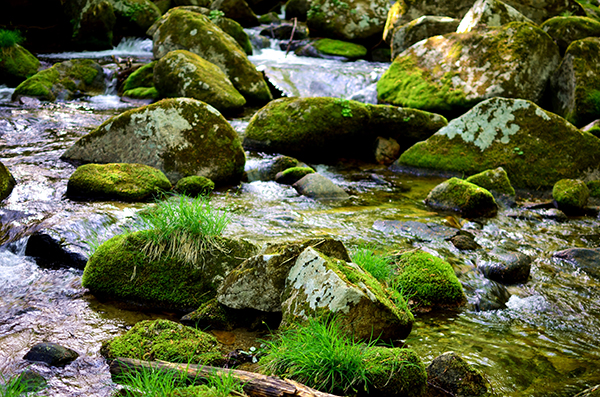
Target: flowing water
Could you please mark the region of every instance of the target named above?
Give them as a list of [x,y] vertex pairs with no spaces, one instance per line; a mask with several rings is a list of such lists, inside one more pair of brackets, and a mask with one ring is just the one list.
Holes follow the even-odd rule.
[[[0,372],[5,378],[30,366],[50,380],[44,396],[109,396],[114,390],[106,363],[99,353],[101,342],[121,334],[139,320],[162,317],[173,318],[171,314],[139,313],[98,301],[81,287],[81,271],[73,269],[42,269],[24,253],[28,233],[40,229],[65,241],[72,250],[88,254],[90,247],[119,232],[143,205],[114,202],[81,203],[65,199],[66,183],[75,168],[58,157],[77,140],[109,117],[134,105],[123,102],[110,91],[99,97],[63,103],[40,103],[16,104],[10,102],[11,89],[0,87],[0,158],[19,182],[9,198],[0,204],[0,302]],[[551,220],[519,220],[507,217],[504,210],[496,218],[480,223],[470,222],[463,225],[486,251],[498,246],[526,253],[534,258],[530,282],[508,288],[512,295],[505,310],[476,312],[472,305],[455,312],[419,315],[407,343],[427,362],[445,351],[454,350],[486,374],[497,396],[570,396],[587,387],[600,383],[600,324],[599,281],[565,263],[552,260],[552,252],[571,247],[596,247],[600,241],[597,218],[576,218],[563,223]],[[230,209],[233,219],[225,234],[249,239],[261,243],[332,235],[352,247],[363,241],[394,249],[422,247],[450,261],[466,287],[483,279],[475,269],[478,253],[462,253],[450,243],[440,239],[417,238],[410,230],[390,232],[382,221],[420,221],[446,225],[445,214],[438,214],[421,203],[429,190],[443,179],[394,174],[383,166],[347,163],[334,166],[314,165],[323,173],[352,194],[349,200],[336,203],[318,202],[298,195],[291,187],[258,180],[212,194],[214,205]],[[374,101],[373,84],[385,69],[385,65],[365,62],[349,63],[302,58],[269,47],[250,58],[288,95],[325,95]],[[81,357],[61,370],[27,362],[21,358],[33,344],[44,341],[55,342],[76,350]],[[57,54],[45,55],[45,62],[78,57],[95,57],[105,65],[109,77],[114,70],[112,55],[150,61],[149,41],[128,41],[112,52]],[[268,161],[271,156],[247,152],[249,171]],[[230,120],[241,135],[248,119]]]

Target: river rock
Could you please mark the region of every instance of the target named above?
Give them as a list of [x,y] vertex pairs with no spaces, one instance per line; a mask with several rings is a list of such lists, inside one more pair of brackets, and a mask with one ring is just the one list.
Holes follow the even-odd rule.
[[0,84],[4,84],[13,88],[28,78],[36,74],[40,64],[39,60],[27,50],[18,44],[14,44],[13,46],[0,48]]
[[[357,339],[368,339],[379,338],[383,340],[407,338],[411,330],[414,318],[408,309],[397,306],[392,300],[393,292],[388,290],[369,274],[353,263],[325,256],[309,246],[300,254],[288,273],[285,290],[282,297],[282,326],[288,326],[315,316],[328,315],[335,315],[343,329]],[[401,296],[396,295],[397,299],[403,300]]]
[[418,241],[428,241],[426,242],[449,240],[458,233],[457,229],[431,222],[430,223],[426,223],[415,221],[378,220],[374,222],[373,228],[387,234],[399,234]]
[[116,299],[148,308],[187,311],[195,310],[202,304],[216,296],[216,291],[223,277],[247,258],[255,254],[257,248],[247,241],[222,238],[219,242],[221,248],[203,252],[198,264],[189,264],[164,252],[158,257],[150,256],[143,250],[150,238],[148,230],[116,236],[102,244],[89,259],[82,277],[82,285],[96,296]]
[[242,50],[248,55],[252,55],[253,53],[252,45],[249,37],[242,26],[239,23],[232,19],[224,17],[217,17],[212,20],[214,24],[215,24],[220,28],[226,33],[230,35],[239,45]]
[[250,103],[265,103],[271,100],[272,96],[262,75],[248,59],[246,55],[233,38],[224,32],[207,17],[199,13],[175,8],[166,13],[151,29],[153,33],[153,52],[156,59],[161,58],[169,52],[175,50],[187,50],[218,66],[229,78],[234,86],[246,99]]
[[375,160],[378,164],[389,165],[393,163],[399,156],[401,150],[400,146],[396,140],[392,138],[377,137],[375,141],[374,150],[374,154]]
[[510,251],[496,246],[489,254],[488,258],[480,258],[477,262],[477,266],[486,278],[508,285],[526,283],[529,278],[532,258],[525,254],[515,251]]
[[172,184],[186,176],[196,175],[207,177],[217,184],[236,183],[244,173],[245,156],[238,135],[218,111],[211,106],[195,99],[180,98],[162,100],[156,103],[127,111],[108,120],[78,141],[62,155],[63,159],[82,162],[109,163],[136,163],[148,165],[163,171]]
[[329,59],[334,59],[344,61],[352,61],[361,58],[365,58],[367,54],[367,50],[363,45],[332,39],[325,38],[313,41],[295,50],[295,55]]
[[468,397],[479,397],[487,394],[487,382],[480,372],[454,352],[447,352],[435,358],[427,368],[428,382],[457,396]]
[[15,100],[23,96],[35,97],[45,101],[66,100],[71,100],[86,95],[99,95],[104,93],[106,86],[104,73],[102,68],[97,62],[87,59],[75,59],[55,64],[51,68],[40,71],[17,86],[12,95],[12,99]]
[[390,6],[389,2],[385,0],[358,0],[330,1],[312,0],[307,15],[307,25],[313,37],[324,37],[353,42],[376,44],[380,39]]
[[194,197],[203,196],[207,195],[214,190],[215,184],[210,179],[200,176],[189,176],[179,180],[174,188],[176,192],[190,196]]
[[223,12],[227,18],[229,18],[237,22],[245,28],[247,28],[259,25],[258,17],[256,15],[245,0],[213,0],[210,6],[211,10],[218,10]]
[[91,50],[102,50],[109,49],[113,46],[114,31],[116,20],[115,8],[113,0],[69,0],[61,2],[64,14],[69,18],[72,25],[72,36],[70,39],[71,43],[77,48]]
[[194,53],[184,50],[178,50],[170,52],[160,59],[154,68],[154,85],[162,97],[190,97],[208,103],[223,113],[239,111],[247,101],[234,87],[228,78],[219,67],[205,60]]
[[430,191],[425,200],[426,204],[431,207],[443,211],[452,211],[460,213],[464,217],[468,218],[487,217],[492,217],[496,215],[498,207],[491,193],[487,190],[472,183],[456,178],[452,178],[440,184]]
[[294,184],[307,175],[315,172],[313,168],[307,167],[292,167],[280,172],[276,174],[275,179],[276,182],[281,184],[292,185]]
[[392,60],[405,50],[414,44],[420,41],[434,36],[443,35],[448,33],[455,32],[461,20],[442,16],[426,15],[418,18],[404,25],[395,28],[391,34],[391,54]]
[[469,175],[501,166],[505,169],[513,186],[534,189],[552,187],[556,181],[566,178],[581,178],[597,169],[600,161],[600,140],[591,134],[579,130],[562,118],[541,108],[529,101],[503,98],[493,98],[479,104],[462,116],[452,121],[427,140],[416,144],[402,154],[395,165],[456,172]]
[[152,24],[159,19],[162,13],[158,7],[150,0],[110,0],[113,6],[116,18],[116,22],[114,32],[117,37],[127,37],[134,36],[143,37]]
[[268,181],[275,180],[277,174],[287,169],[295,167],[301,166],[298,160],[289,156],[280,155],[263,161],[255,168],[253,168],[246,170],[248,179],[250,182],[255,181]]
[[132,202],[141,201],[149,201],[166,192],[171,190],[171,184],[162,171],[146,165],[138,164],[114,163],[110,164],[88,164],[78,167],[68,180],[66,196],[75,200],[119,200]]
[[600,248],[596,248],[592,249],[588,248],[572,248],[553,253],[553,257],[564,260],[577,267],[594,277],[600,278]]
[[154,84],[154,68],[157,62],[154,61],[140,67],[130,74],[124,82],[122,87],[123,95],[129,97],[139,99],[158,99],[159,95]]
[[536,102],[541,101],[547,82],[558,66],[560,59],[558,48],[551,38],[543,31],[530,23],[515,22],[496,28],[483,29],[468,33],[452,33],[442,36],[433,37],[415,44],[398,56],[377,83],[378,100],[382,102],[455,116],[463,113],[479,102],[494,97],[522,98]]
[[600,36],[600,21],[592,18],[580,16],[566,16],[568,17],[557,16],[545,21],[540,27],[552,37],[558,45],[560,50],[563,54],[572,42],[589,37],[596,37]]
[[558,206],[559,209],[567,213],[581,213],[587,204],[590,194],[589,189],[584,181],[573,179],[561,179],[553,186],[552,193],[553,198]]
[[418,397],[422,396],[427,387],[427,374],[425,366],[419,357],[413,350],[404,348],[393,348],[382,346],[374,346],[368,348],[366,354],[366,361],[376,364],[372,367],[380,369],[379,371],[372,373],[367,372],[366,376],[369,380],[370,385],[375,389],[375,394],[389,396]]
[[80,355],[72,349],[67,348],[55,343],[47,342],[39,343],[33,346],[26,354],[23,358],[29,361],[46,363],[48,366],[62,367],[75,360]]
[[345,191],[323,175],[316,173],[309,173],[300,179],[292,185],[299,194],[315,199],[324,200],[341,200],[349,198],[349,195]]
[[417,251],[403,254],[395,258],[395,264],[397,268],[396,274],[393,279],[393,285],[408,297],[413,309],[422,312],[444,308],[455,308],[465,304],[467,300],[460,283],[451,265],[447,262],[424,251]]
[[450,240],[454,246],[460,250],[464,250],[468,251],[480,249],[481,247],[474,239],[471,235],[467,234],[459,234],[450,238]]
[[28,238],[25,250],[25,256],[34,257],[38,266],[45,268],[57,268],[70,267],[83,270],[87,262],[88,258],[78,252],[73,251],[61,241],[57,240],[47,233],[39,232],[35,232]]
[[502,167],[499,167],[494,169],[485,171],[471,176],[466,179],[466,181],[481,187],[489,191],[493,194],[495,198],[504,195],[510,196],[514,197],[516,193],[510,182],[510,181],[506,172]]
[[16,184],[16,181],[6,166],[0,161],[0,201],[1,201],[8,197]]
[[467,33],[479,26],[495,27],[504,25],[513,22],[525,22],[536,24],[511,6],[499,0],[477,0],[461,21],[456,31],[458,33]]
[[600,117],[600,73],[600,38],[594,37],[573,42],[568,48],[558,69],[551,80],[552,94],[552,108],[555,113],[562,116],[577,126],[583,126]]
[[297,24],[286,23],[275,26],[271,25],[265,28],[260,31],[260,35],[268,37],[272,39],[285,40],[286,42],[291,40],[295,41],[308,39],[309,35],[308,29],[304,26]]
[[468,303],[469,309],[477,312],[484,311],[499,310],[506,309],[506,304],[509,300],[511,295],[507,289],[503,284],[485,278],[478,272],[470,272],[461,276],[461,283],[468,296]]

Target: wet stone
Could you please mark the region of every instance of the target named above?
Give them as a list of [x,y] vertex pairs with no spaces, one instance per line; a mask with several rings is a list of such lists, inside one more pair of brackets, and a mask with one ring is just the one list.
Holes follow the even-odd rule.
[[461,250],[476,250],[482,247],[476,242],[472,236],[460,234],[452,237],[450,240],[455,247]]
[[591,249],[589,248],[573,248],[556,252],[553,255],[554,258],[561,259],[581,269],[591,276],[598,278],[600,278],[600,248]]
[[87,262],[87,258],[80,253],[70,251],[62,244],[51,236],[41,232],[36,232],[29,237],[25,251],[26,256],[34,257],[38,266],[46,268],[51,268],[70,267],[83,270]]
[[27,360],[37,362],[43,362],[51,366],[61,367],[68,364],[77,358],[79,354],[73,350],[55,343],[45,342],[34,345],[24,357]]
[[402,221],[380,220],[374,223],[373,228],[387,234],[394,234],[405,235],[406,237],[415,238],[422,241],[433,241],[448,240],[455,236],[458,232],[456,229],[430,222],[431,223],[425,223],[414,221]]
[[476,397],[485,395],[487,391],[486,381],[479,371],[474,368],[468,363],[454,352],[446,352],[434,359],[427,369],[428,377],[428,383],[432,384],[451,393],[455,396],[470,397]]
[[511,284],[526,283],[529,277],[532,259],[528,255],[514,251],[510,251],[496,247],[489,254],[488,258],[479,260],[477,266],[486,277],[492,280],[505,284]]

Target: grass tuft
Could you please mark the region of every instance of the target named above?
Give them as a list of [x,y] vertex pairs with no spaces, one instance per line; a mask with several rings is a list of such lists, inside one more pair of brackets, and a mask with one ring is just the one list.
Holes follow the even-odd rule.
[[6,48],[11,47],[24,41],[24,39],[21,35],[19,31],[0,29],[0,48]]
[[4,378],[4,376],[0,374],[0,381],[2,381],[2,384],[0,384],[0,397],[20,397],[33,395],[37,392],[31,390],[36,388],[34,387],[30,387],[35,385],[33,384],[34,383],[22,378],[22,376],[16,376],[8,380]]
[[358,265],[364,270],[368,272],[380,282],[387,282],[393,274],[393,261],[388,256],[379,255],[371,245],[364,245],[359,247],[352,253],[351,257],[352,261]]

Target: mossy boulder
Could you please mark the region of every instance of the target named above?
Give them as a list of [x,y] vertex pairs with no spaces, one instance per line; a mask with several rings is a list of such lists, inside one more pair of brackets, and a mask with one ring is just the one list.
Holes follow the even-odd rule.
[[411,331],[414,318],[402,296],[396,291],[390,290],[385,287],[371,275],[355,264],[327,256],[319,252],[314,248],[308,247],[298,257],[288,273],[282,298],[282,326],[286,327],[306,320],[310,317],[314,317],[335,315],[343,329],[349,334],[358,339],[372,340],[377,337],[385,340],[406,338]]
[[0,84],[5,84],[10,87],[14,87],[16,86],[28,78],[36,74],[40,64],[39,60],[23,47],[18,44],[14,44],[13,46],[0,48]]
[[307,25],[312,37],[324,37],[353,42],[368,44],[376,44],[380,39],[390,6],[389,2],[385,0],[347,0],[343,1],[325,0],[310,0],[310,8],[307,13]]
[[395,263],[397,267],[394,283],[419,311],[427,311],[433,309],[458,307],[466,303],[466,298],[462,286],[457,278],[451,265],[447,262],[426,252],[419,251],[402,254],[396,258]]
[[435,358],[427,368],[428,382],[442,390],[446,390],[457,396],[480,397],[488,395],[487,386],[488,383],[480,371],[476,369],[454,352],[447,352]]
[[70,22],[72,26],[72,33],[71,42],[76,48],[90,50],[98,50],[109,49],[113,46],[114,30],[116,19],[114,4],[113,0],[70,0],[62,2],[64,13],[70,18]]
[[568,17],[557,16],[546,21],[541,25],[541,29],[548,33],[555,41],[559,47],[561,53],[564,53],[572,42],[589,37],[596,37],[600,36],[600,21],[592,18],[579,16],[566,16]]
[[113,199],[127,201],[148,201],[171,189],[171,184],[164,174],[158,169],[142,164],[118,164],[88,164],[78,167],[69,179],[67,186],[67,197],[73,199],[94,200]]
[[163,252],[158,258],[145,254],[144,248],[150,241],[151,236],[149,231],[141,231],[128,234],[118,235],[103,243],[90,258],[85,268],[82,279],[82,285],[97,296],[115,299],[148,308],[184,311],[192,311],[216,296],[216,291],[222,278],[230,271],[236,267],[246,258],[255,254],[257,248],[247,241],[221,238],[219,242],[222,249],[214,249],[201,255],[201,263],[197,265],[186,263]]
[[156,59],[161,58],[170,51],[184,49],[194,53],[206,60],[218,66],[229,78],[235,87],[249,103],[262,104],[271,100],[272,96],[262,75],[250,61],[234,39],[222,30],[207,17],[199,13],[176,8],[171,10],[166,14],[151,28],[153,32],[153,52]]
[[568,213],[581,212],[587,204],[590,194],[590,190],[584,181],[575,179],[561,179],[554,184],[552,191],[553,198],[561,210]]
[[456,31],[459,33],[466,33],[481,26],[493,27],[500,26],[513,22],[528,22],[534,24],[533,21],[526,17],[513,7],[499,0],[477,0],[461,21]]
[[134,98],[145,99],[154,99],[158,98],[158,93],[154,86],[154,68],[157,62],[153,61],[140,67],[130,74],[124,82],[122,87],[123,95]]
[[102,343],[101,353],[109,362],[119,357],[136,359],[148,361],[162,360],[164,361],[191,364],[219,365],[224,361],[217,348],[218,343],[215,337],[199,330],[165,319],[147,320],[138,322],[124,334]]
[[404,348],[391,348],[380,346],[375,346],[368,349],[366,355],[366,359],[369,363],[369,369],[366,376],[370,384],[375,390],[383,395],[390,396],[395,396],[418,397],[422,396],[427,386],[427,374],[425,366],[421,360],[413,350]]
[[137,99],[151,100],[155,100],[159,98],[159,94],[155,87],[137,87],[139,88],[134,88],[123,92],[123,96],[132,98]]
[[520,22],[514,22],[501,27],[478,30],[468,33],[452,33],[442,36],[431,37],[414,45],[399,55],[377,83],[378,101],[396,105],[415,108],[453,116],[463,113],[479,102],[492,97],[522,98],[536,102],[541,101],[548,81],[560,62],[559,49],[548,34],[532,24]]
[[55,64],[51,68],[40,71],[17,86],[12,96],[13,100],[23,96],[35,97],[39,99],[48,101],[63,100],[71,100],[84,95],[98,95],[103,94],[106,88],[103,69],[97,62],[87,59],[75,59]]
[[258,18],[245,0],[213,0],[210,6],[210,10],[218,10],[223,12],[225,16],[237,22],[243,27],[247,28],[259,25]]
[[341,157],[349,158],[354,157],[370,159],[373,145],[378,136],[391,137],[397,141],[409,144],[425,139],[447,123],[442,116],[416,110],[382,105],[368,105],[355,101],[324,97],[300,98],[293,97],[274,100],[264,107],[252,117],[246,131],[244,146],[250,150],[281,153],[309,161],[328,162]]
[[600,198],[600,180],[593,180],[587,182],[587,186],[589,190],[590,197],[596,198]]
[[431,37],[445,34],[455,32],[460,22],[459,19],[442,16],[424,15],[404,25],[396,27],[391,34],[390,38],[391,42],[391,58],[392,60],[405,50],[414,44],[420,41]]
[[299,167],[292,167],[280,172],[276,174],[275,179],[276,183],[291,185],[295,183],[306,175],[311,174],[315,172],[313,168],[301,166]]
[[194,53],[184,50],[178,50],[170,52],[160,59],[154,68],[154,85],[162,97],[190,97],[210,104],[223,113],[239,111],[247,101],[234,87],[228,78],[219,67],[207,61]]
[[207,195],[214,190],[215,184],[210,179],[200,176],[191,176],[180,179],[175,186],[175,190],[179,193],[194,197],[202,195]]
[[460,213],[464,218],[492,217],[496,215],[498,207],[492,194],[487,190],[472,183],[456,178],[450,178],[450,179],[438,185],[430,191],[424,202],[431,207],[443,211],[452,211]]
[[324,38],[326,39],[318,39],[311,44],[318,52],[326,55],[337,56],[352,60],[366,57],[367,53],[367,49],[362,45],[339,40],[330,39]]
[[218,111],[204,102],[186,98],[163,99],[156,103],[127,111],[108,120],[78,141],[61,156],[65,160],[88,163],[134,163],[145,164],[158,169],[164,173],[173,185],[181,178],[194,175],[207,177],[217,184],[238,183],[244,171],[245,157],[238,135]]
[[214,24],[215,24],[220,28],[226,33],[230,35],[239,45],[244,52],[248,55],[252,55],[253,51],[252,46],[250,39],[248,35],[240,24],[234,20],[230,18],[224,17],[219,17],[212,20]]
[[6,166],[0,161],[0,201],[1,201],[8,197],[16,184],[16,182],[14,178]]
[[162,14],[159,8],[150,0],[111,0],[115,13],[116,19],[115,34],[121,37],[132,36],[144,36],[148,29]]
[[597,169],[600,159],[600,140],[591,134],[579,130],[561,117],[546,111],[531,102],[518,99],[494,98],[479,104],[459,118],[455,119],[424,142],[417,143],[401,155],[395,165],[437,170],[451,171],[469,175],[501,166],[506,170],[513,186],[532,189],[549,188],[558,180],[568,178],[581,178]]
[[506,171],[501,167],[497,167],[499,168],[484,171],[480,173],[471,176],[466,179],[466,181],[481,187],[489,191],[493,194],[502,195],[515,196],[515,191],[511,184]]
[[552,110],[578,127],[582,127],[600,117],[600,38],[594,37],[573,42],[568,48],[558,69],[551,79],[552,87]]

